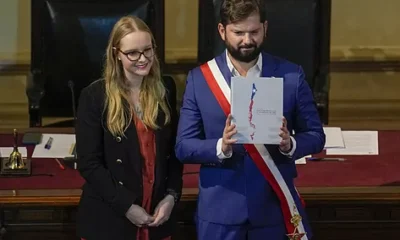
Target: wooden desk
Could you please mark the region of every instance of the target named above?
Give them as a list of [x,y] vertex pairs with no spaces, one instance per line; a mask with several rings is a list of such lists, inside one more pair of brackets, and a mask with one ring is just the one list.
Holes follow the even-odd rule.
[[[379,185],[375,186],[314,186],[325,184],[308,182],[304,178],[308,179],[318,175],[314,169],[334,169],[326,163],[322,163],[317,167],[310,162],[303,166],[298,166],[299,174],[299,191],[306,202],[306,207],[312,226],[314,235],[317,240],[396,239],[400,234],[400,183],[392,180],[400,177],[400,173],[392,178],[386,186]],[[75,235],[75,215],[81,191],[77,188],[72,189],[18,189],[0,190],[0,222],[5,224],[5,230],[3,227],[3,239],[77,239]],[[195,239],[195,229],[193,223],[193,219],[198,193],[195,181],[196,175],[185,175],[186,183],[191,182],[184,187],[182,200],[179,205],[179,214],[180,230],[175,239]],[[385,133],[380,134],[380,161],[385,161],[385,154],[389,153],[391,158],[396,158],[400,160],[398,146],[388,148],[386,142],[393,142],[393,135],[400,137],[400,132],[391,132],[390,141],[385,141]],[[383,165],[381,169],[391,170],[400,169],[400,164],[394,164],[396,159],[392,159]],[[365,172],[365,178],[371,177],[376,169],[371,169]],[[356,168],[350,171],[356,174],[366,170]],[[358,160],[354,160],[348,163],[354,167]],[[312,186],[303,186],[305,182]],[[369,157],[365,157],[367,163]]]

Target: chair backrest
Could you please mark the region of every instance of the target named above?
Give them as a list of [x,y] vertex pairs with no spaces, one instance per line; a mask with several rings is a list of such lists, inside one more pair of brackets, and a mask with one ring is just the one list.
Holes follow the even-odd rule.
[[111,30],[116,21],[121,17],[127,15],[135,15],[144,20],[150,27],[156,38],[157,52],[162,65],[164,61],[164,35],[163,22],[163,1],[159,0],[34,0],[32,4],[32,34],[31,79],[27,92],[30,108],[31,126],[41,126],[41,120],[42,116],[73,117],[72,107],[73,103],[69,83],[73,83],[73,87],[76,103],[79,98],[81,90],[95,80],[101,77],[105,52]]
[[[265,0],[268,25],[267,37],[263,49],[272,54],[296,63],[302,66],[306,75],[306,79],[313,91],[323,121],[327,123],[329,82],[328,79],[329,70],[330,34],[330,18],[331,0]],[[199,0],[199,18],[198,61],[201,63],[208,61],[225,50],[225,46],[218,33],[217,26],[220,20],[219,13],[222,0]]]

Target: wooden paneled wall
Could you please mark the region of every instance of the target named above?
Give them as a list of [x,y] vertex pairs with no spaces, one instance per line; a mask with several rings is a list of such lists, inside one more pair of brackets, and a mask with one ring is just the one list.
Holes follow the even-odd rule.
[[[387,0],[383,2],[379,0],[333,0],[332,5],[331,50],[331,57],[333,61],[344,60],[400,60],[400,26],[398,22],[398,11],[400,7],[400,0]],[[166,60],[170,63],[195,59],[197,54],[197,48],[198,0],[167,0],[165,11],[166,21],[165,25],[166,55]],[[18,64],[29,64],[30,60],[30,0],[1,0],[0,7],[0,56],[0,62],[14,62]]]

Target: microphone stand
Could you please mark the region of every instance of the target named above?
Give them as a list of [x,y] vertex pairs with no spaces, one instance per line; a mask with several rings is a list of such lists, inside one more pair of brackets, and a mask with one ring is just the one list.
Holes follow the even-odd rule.
[[72,80],[69,80],[68,83],[68,87],[70,88],[72,101],[72,111],[74,120],[73,121],[73,126],[75,129],[76,125],[77,118],[76,109],[75,99],[74,88],[74,84]]
[[[74,129],[76,128],[76,124],[77,118],[75,100],[74,87],[74,83],[71,79],[70,81],[69,79],[68,84],[69,89],[70,87],[72,104],[73,121],[73,125]],[[66,165],[74,169],[77,169],[77,159],[76,146],[76,142],[75,144],[72,151],[72,157],[65,157],[64,159],[64,163],[65,161]]]

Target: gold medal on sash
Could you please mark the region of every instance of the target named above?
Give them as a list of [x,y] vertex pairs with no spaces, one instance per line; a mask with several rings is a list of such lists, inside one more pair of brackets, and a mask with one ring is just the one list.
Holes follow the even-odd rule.
[[294,205],[294,209],[293,211],[294,213],[291,219],[291,223],[293,224],[295,228],[293,233],[289,234],[285,234],[288,236],[289,240],[301,240],[302,237],[306,235],[306,233],[300,233],[298,227],[300,224],[302,220],[302,218],[299,214],[296,207]]

